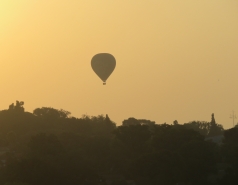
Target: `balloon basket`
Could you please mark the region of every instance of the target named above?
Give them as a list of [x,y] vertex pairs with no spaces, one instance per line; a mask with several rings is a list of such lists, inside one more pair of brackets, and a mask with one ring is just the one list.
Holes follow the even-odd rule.
[[106,85],[106,82],[104,82],[103,85]]

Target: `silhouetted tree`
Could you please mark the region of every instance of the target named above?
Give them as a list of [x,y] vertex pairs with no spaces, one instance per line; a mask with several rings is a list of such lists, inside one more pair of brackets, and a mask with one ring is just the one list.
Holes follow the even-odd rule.
[[15,106],[13,102],[10,106],[9,104],[9,109],[7,110],[19,112],[24,112],[24,106],[23,108],[24,102],[23,101],[19,102],[20,101],[16,101],[16,105]]
[[127,118],[129,119],[125,120],[122,122],[122,126],[127,126],[136,125],[140,125],[140,123],[137,119],[133,118]]
[[211,123],[210,122],[202,121],[191,121],[193,122],[185,123],[184,126],[188,129],[192,129],[200,133],[201,135],[206,136],[207,136],[209,132],[211,127]]
[[224,130],[222,125],[216,123],[214,116],[214,114],[212,114],[212,118],[210,122],[204,121],[193,121],[188,123],[184,123],[184,126],[189,129],[192,129],[198,132],[204,136],[211,137],[215,136],[222,135],[223,131]]
[[155,122],[150,120],[144,119],[138,119],[132,118],[128,118],[128,119],[123,121],[122,124],[122,126],[126,126],[137,125],[146,125],[150,127],[154,127],[155,126]]
[[44,107],[40,108],[36,108],[33,112],[33,114],[37,116],[42,118],[55,119],[64,118],[68,118],[71,113],[68,111],[64,111],[66,110],[60,109],[60,110],[49,107]]
[[208,134],[208,137],[211,137],[221,135],[223,134],[223,127],[222,126],[217,124],[215,120],[214,114],[213,112],[211,119],[211,125],[210,130]]
[[[224,161],[230,166],[222,182],[228,185],[232,184],[237,184],[238,164],[237,141],[238,143],[238,127],[224,132],[225,138],[222,146],[215,145],[214,143],[205,140],[208,134],[215,135],[224,129],[215,122],[214,113],[210,122],[194,121],[181,125],[175,120],[172,125],[164,124],[156,124],[153,120],[129,118],[123,121],[122,126],[118,126],[110,119],[108,115],[90,116],[83,116],[80,118],[70,117],[70,112],[49,107],[36,108],[33,113],[25,112],[22,103],[17,100],[16,105],[12,104],[9,109],[0,111],[0,163],[0,184],[21,185],[25,183],[29,185],[50,185],[54,184],[61,185],[69,184],[74,185],[82,184],[89,185],[105,185],[107,181],[107,177],[113,179],[113,175],[123,177],[119,180],[115,178],[112,182],[115,184],[126,184],[125,178],[135,180],[137,185],[158,185],[191,184],[195,185],[200,184],[208,185],[207,177],[212,173],[215,173],[215,166],[216,162]],[[220,154],[220,147],[222,147],[222,151]],[[7,148],[4,155],[4,148]],[[218,159],[216,153],[220,155]]]
[[177,120],[174,120],[173,123],[173,125],[178,125],[179,124]]
[[137,149],[141,149],[142,145],[146,143],[149,139],[151,135],[149,129],[148,131],[148,126],[144,125],[131,125],[129,126],[119,126],[114,132],[116,139],[120,140],[125,146],[127,146],[132,149],[137,148]]

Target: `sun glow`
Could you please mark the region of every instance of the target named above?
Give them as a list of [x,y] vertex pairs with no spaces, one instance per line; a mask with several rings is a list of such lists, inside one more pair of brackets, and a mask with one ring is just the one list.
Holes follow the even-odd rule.
[[0,3],[0,26],[1,24],[0,31],[0,36],[1,40],[5,38],[8,34],[7,33],[12,30],[10,29],[16,28],[22,18],[22,17],[28,8],[31,3],[32,5],[31,1],[25,0],[18,1],[12,0],[1,0]]

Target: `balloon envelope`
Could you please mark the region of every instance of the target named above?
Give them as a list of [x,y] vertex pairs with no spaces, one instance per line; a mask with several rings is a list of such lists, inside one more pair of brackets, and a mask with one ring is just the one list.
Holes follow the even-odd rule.
[[114,70],[116,65],[116,61],[112,54],[104,53],[100,53],[98,54],[97,54],[92,58],[91,63],[92,68],[94,71],[104,83],[103,84],[105,85],[108,78]]

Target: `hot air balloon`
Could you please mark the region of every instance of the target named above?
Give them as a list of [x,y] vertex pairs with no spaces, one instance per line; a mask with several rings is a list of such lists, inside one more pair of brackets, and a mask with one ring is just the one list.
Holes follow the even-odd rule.
[[91,65],[93,70],[103,82],[103,85],[105,85],[108,78],[114,70],[116,65],[116,61],[113,55],[112,55],[108,53],[99,53],[94,56],[91,61]]

